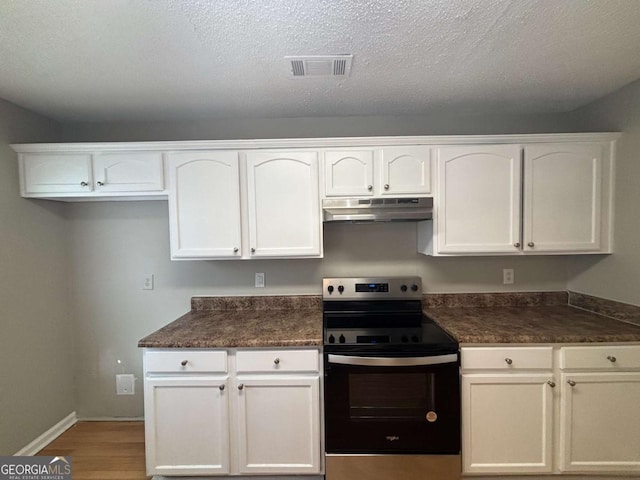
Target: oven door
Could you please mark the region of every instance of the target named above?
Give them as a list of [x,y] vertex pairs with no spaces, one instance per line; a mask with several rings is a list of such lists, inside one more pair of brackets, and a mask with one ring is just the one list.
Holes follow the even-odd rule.
[[350,354],[325,353],[325,377],[324,388],[326,453],[365,453],[458,454],[460,450],[460,405],[459,362],[457,353],[434,356],[390,357],[361,356]]

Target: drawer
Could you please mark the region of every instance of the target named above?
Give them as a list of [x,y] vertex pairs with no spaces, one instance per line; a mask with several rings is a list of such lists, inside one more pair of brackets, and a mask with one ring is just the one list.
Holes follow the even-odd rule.
[[640,345],[614,345],[612,346],[591,346],[565,347],[561,349],[561,369],[640,369]]
[[547,369],[548,370],[552,369],[553,361],[553,351],[552,347],[477,347],[473,348],[461,348],[462,370],[478,370],[482,369],[501,370]]
[[236,352],[236,369],[238,373],[245,372],[315,372],[319,371],[319,350],[244,350]]
[[182,349],[173,351],[146,351],[144,355],[144,364],[146,372],[167,372],[171,373],[178,372],[191,372],[195,373],[204,372],[227,372],[227,351],[206,351],[198,350]]

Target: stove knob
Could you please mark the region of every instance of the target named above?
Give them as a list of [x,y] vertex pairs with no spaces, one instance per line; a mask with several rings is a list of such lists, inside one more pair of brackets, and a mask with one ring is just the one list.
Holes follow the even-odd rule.
[[330,284],[327,288],[329,294],[332,294],[334,290],[334,287],[331,285]]
[[400,288],[402,292],[406,292],[407,291],[407,287],[406,285],[402,285]]
[[345,286],[342,285],[338,286],[338,290],[341,295],[344,291],[344,287]]
[[344,342],[345,344],[346,340],[344,336],[344,335],[341,334],[339,338],[339,342],[343,344]]
[[404,334],[401,338],[401,342],[403,343],[407,343],[408,341],[408,337],[405,335]]
[[411,287],[411,289],[413,292],[417,292],[418,288],[419,287],[415,284],[414,283]]
[[335,344],[335,337],[331,334],[328,339],[329,343],[333,344],[334,342]]
[[411,338],[412,342],[417,343],[419,342],[419,339],[417,335],[413,335]]

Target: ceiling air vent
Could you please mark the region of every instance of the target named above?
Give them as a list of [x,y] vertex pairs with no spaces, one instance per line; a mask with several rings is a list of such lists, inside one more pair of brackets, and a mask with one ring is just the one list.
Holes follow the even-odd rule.
[[321,56],[285,56],[291,74],[294,78],[317,77],[344,77],[349,76],[353,57],[353,55],[325,55]]

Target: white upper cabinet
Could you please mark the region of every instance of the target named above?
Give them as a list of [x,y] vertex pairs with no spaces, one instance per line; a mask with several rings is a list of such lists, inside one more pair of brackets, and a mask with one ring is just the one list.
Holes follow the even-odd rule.
[[164,179],[162,154],[158,152],[106,152],[96,154],[93,159],[95,186],[96,192],[155,192],[164,190]]
[[599,144],[552,144],[550,145],[527,145],[524,150],[524,187],[525,191],[524,204],[524,249],[531,251],[599,251],[601,246],[602,171],[603,146]]
[[254,152],[247,152],[247,194],[249,245],[250,257],[276,257],[321,256],[321,223],[318,186],[319,182],[317,153],[308,151],[290,152],[264,151]]
[[550,144],[455,146],[436,148],[438,177],[434,224],[424,224],[419,227],[419,252],[436,255],[534,254],[611,253],[612,185],[613,171],[612,142],[588,142],[582,141]]
[[338,196],[366,197],[371,196],[423,196],[432,193],[431,176],[431,148],[427,146],[399,146],[365,150],[351,150],[347,149],[336,151],[330,150],[324,152],[325,195],[329,197]]
[[22,196],[27,197],[51,197],[67,200],[77,197],[90,199],[99,197],[120,196],[136,196],[159,195],[164,193],[164,170],[161,152],[116,152],[102,151],[93,153],[26,153],[20,155],[20,163],[22,182]]
[[194,151],[168,154],[170,235],[172,259],[209,258],[227,258],[240,257],[242,253],[239,166],[238,153],[225,151]]
[[438,251],[442,253],[504,253],[519,252],[520,232],[521,165],[519,145],[487,145],[477,146],[444,147],[436,150],[438,170],[438,192],[439,203],[437,211]]
[[390,195],[394,196],[406,194],[417,195],[425,195],[431,193],[431,149],[427,146],[404,146],[400,147],[386,147],[380,150],[381,158],[379,162],[380,173],[378,177],[379,182],[378,191],[383,195]]
[[27,197],[42,194],[66,194],[70,193],[83,194],[93,192],[93,181],[91,167],[91,154],[58,153],[30,153],[20,155],[20,167],[22,180],[21,185],[21,195]]
[[330,151],[324,152],[325,181],[325,192],[326,196],[369,196],[373,195],[373,188],[374,180],[373,176],[374,168],[374,154],[373,150],[366,150],[362,151]]

